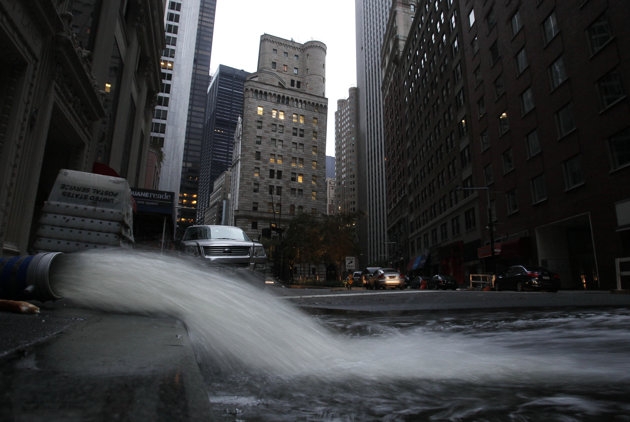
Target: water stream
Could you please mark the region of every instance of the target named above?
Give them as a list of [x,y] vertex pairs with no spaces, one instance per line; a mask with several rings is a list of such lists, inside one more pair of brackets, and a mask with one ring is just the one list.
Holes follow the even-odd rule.
[[369,314],[316,312],[308,314],[256,284],[249,282],[244,274],[213,269],[174,257],[145,253],[98,252],[78,254],[55,272],[59,293],[82,305],[107,311],[171,315],[184,321],[198,352],[201,367],[206,375],[209,401],[224,420],[263,421],[354,421],[377,420],[400,421],[433,420],[471,421],[496,420],[571,421],[630,420],[630,309],[544,311]]

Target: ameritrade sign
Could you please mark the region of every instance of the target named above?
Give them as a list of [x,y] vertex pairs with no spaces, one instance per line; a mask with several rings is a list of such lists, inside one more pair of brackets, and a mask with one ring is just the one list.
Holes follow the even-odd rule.
[[141,189],[132,189],[131,191],[137,207],[137,212],[172,215],[174,206],[174,192],[166,191],[149,190]]

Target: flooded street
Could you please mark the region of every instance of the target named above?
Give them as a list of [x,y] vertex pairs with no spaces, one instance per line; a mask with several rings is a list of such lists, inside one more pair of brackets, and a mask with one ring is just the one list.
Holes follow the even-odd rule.
[[[5,361],[1,381],[5,416],[31,416],[31,420],[67,420],[69,414],[82,415],[78,420],[131,419],[142,413],[147,421],[170,410],[179,412],[164,420],[275,421],[573,421],[630,420],[630,306],[586,307],[565,306],[532,308],[530,303],[593,301],[604,293],[585,295],[563,292],[551,294],[492,292],[364,292],[312,294],[258,286],[233,271],[221,271],[174,257],[145,253],[80,253],[56,267],[51,281],[76,309],[85,309],[86,324],[76,323],[75,328],[33,350]],[[627,300],[627,295],[607,295],[607,301]],[[56,317],[53,306],[41,322]],[[475,305],[484,309],[454,308]]]
[[226,374],[214,373],[209,384],[210,403],[239,420],[291,421],[295,420],[358,421],[372,420],[405,421],[431,420],[472,421],[576,421],[629,420],[630,368],[629,309],[605,310],[510,312],[414,313],[400,315],[346,314],[341,313],[314,315],[320,323],[345,339],[350,355],[344,362],[330,362],[330,371],[313,373],[291,378],[256,376],[246,371]]

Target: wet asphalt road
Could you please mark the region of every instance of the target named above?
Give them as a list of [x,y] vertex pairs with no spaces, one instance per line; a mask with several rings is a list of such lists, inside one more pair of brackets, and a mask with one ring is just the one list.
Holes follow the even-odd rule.
[[[43,304],[39,315],[0,314],[0,368],[0,420],[57,421],[118,420],[213,420],[226,417],[210,407],[203,377],[197,364],[194,351],[185,326],[177,319],[161,316],[106,314],[80,308],[65,300]],[[413,290],[376,292],[359,289],[295,289],[279,287],[266,287],[267,291],[306,310],[342,310],[364,312],[435,311],[516,309],[571,307],[630,307],[630,294],[601,291],[561,291],[557,293],[530,293],[467,291],[427,291]]]

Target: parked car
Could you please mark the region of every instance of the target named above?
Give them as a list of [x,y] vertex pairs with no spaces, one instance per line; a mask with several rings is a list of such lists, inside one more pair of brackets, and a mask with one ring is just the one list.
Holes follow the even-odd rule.
[[523,291],[527,290],[556,292],[560,287],[560,280],[559,275],[545,268],[538,266],[515,265],[510,267],[505,271],[497,275],[495,281],[495,290],[510,290]]
[[362,271],[354,271],[353,274],[353,283],[355,286],[359,286],[360,282],[361,284],[362,276]]
[[374,289],[380,289],[397,288],[401,289],[405,288],[405,284],[404,279],[401,275],[400,272],[392,268],[378,268],[374,273],[369,279],[367,288]]
[[372,285],[368,282],[374,274],[380,267],[367,267],[362,271],[361,275],[362,283],[364,288],[370,289]]
[[448,275],[440,274],[435,274],[431,279],[430,288],[434,289],[449,290],[456,290],[458,286],[457,281],[452,277]]
[[265,250],[262,244],[251,240],[241,228],[233,226],[219,225],[197,225],[186,228],[179,248],[186,254],[203,257],[213,264],[224,264],[258,269],[265,266],[267,259]]

